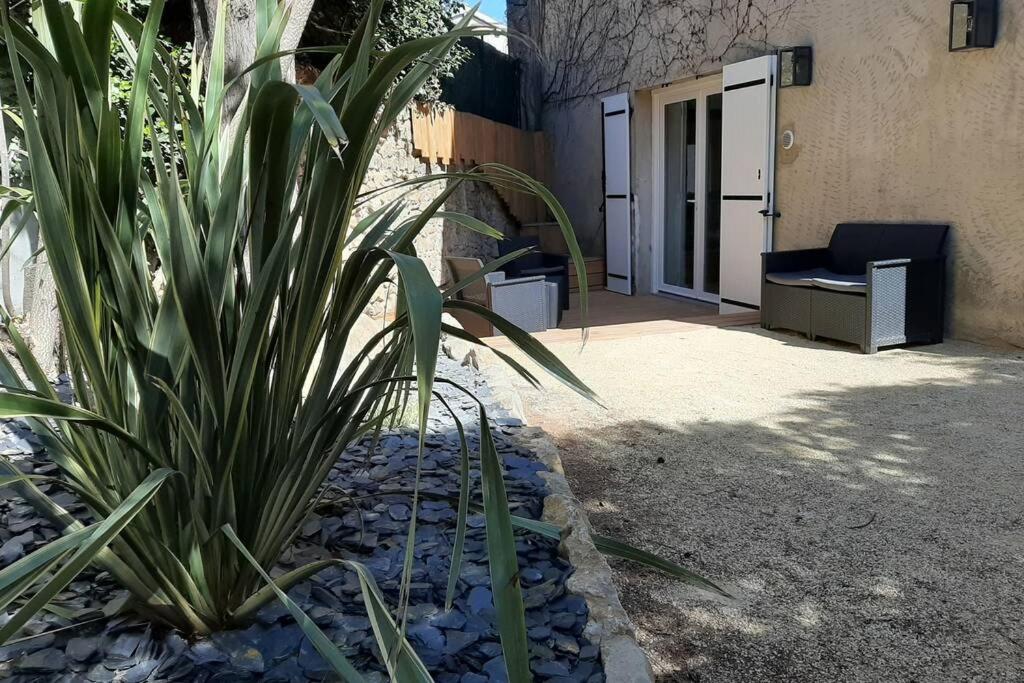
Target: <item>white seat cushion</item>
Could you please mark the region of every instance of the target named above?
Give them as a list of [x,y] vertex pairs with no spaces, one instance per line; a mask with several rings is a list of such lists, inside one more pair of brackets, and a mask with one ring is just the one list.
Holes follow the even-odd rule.
[[834,291],[854,293],[866,293],[866,275],[847,275],[835,273],[823,268],[817,268],[809,270],[766,274],[766,280],[773,283],[786,286],[817,287]]

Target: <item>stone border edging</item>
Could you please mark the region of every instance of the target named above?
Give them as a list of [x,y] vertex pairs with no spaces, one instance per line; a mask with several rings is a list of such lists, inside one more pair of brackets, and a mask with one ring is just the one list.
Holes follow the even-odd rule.
[[[650,662],[636,640],[635,628],[621,604],[610,567],[604,555],[594,545],[591,526],[580,501],[574,496],[566,479],[557,447],[543,429],[526,425],[522,432],[522,444],[533,450],[550,471],[541,474],[550,489],[543,502],[543,519],[564,529],[559,549],[575,570],[566,583],[568,590],[586,599],[590,618],[583,634],[600,647],[605,676],[608,683],[654,683]],[[515,417],[526,423],[522,400],[507,366],[489,350],[448,337],[444,351],[455,360],[472,365],[485,374],[495,399]]]

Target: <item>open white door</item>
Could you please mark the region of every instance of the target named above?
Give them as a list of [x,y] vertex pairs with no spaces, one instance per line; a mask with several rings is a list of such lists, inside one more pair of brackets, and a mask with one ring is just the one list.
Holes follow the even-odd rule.
[[602,108],[604,147],[604,203],[605,209],[607,289],[626,295],[632,295],[632,241],[630,173],[630,109],[628,92],[602,98]]
[[772,249],[772,230],[775,213],[773,191],[776,90],[776,56],[770,55],[723,67],[723,82],[721,252],[721,288],[720,311],[724,313],[757,310],[760,306],[761,253]]

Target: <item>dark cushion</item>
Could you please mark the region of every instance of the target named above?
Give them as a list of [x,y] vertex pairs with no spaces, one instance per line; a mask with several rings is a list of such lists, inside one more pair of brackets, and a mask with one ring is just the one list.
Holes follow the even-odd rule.
[[534,268],[526,268],[520,269],[521,274],[526,275],[552,275],[565,273],[565,266],[549,266]]
[[829,244],[831,270],[839,274],[864,275],[867,262],[899,258],[919,258],[941,255],[948,231],[948,225],[871,223],[844,223],[836,226]]
[[524,248],[534,248],[534,252],[523,255],[510,264],[518,272],[544,267],[543,256],[539,251],[539,237],[508,237],[498,241],[499,256],[503,256]]

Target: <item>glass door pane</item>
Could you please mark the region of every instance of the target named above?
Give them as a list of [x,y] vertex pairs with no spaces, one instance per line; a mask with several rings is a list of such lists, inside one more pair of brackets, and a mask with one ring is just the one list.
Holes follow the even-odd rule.
[[703,292],[710,294],[719,294],[720,235],[721,219],[721,168],[722,146],[722,93],[714,93],[706,98],[707,120],[706,176],[705,181],[706,188],[704,256],[704,279]]
[[664,114],[664,224],[663,247],[663,278],[664,284],[689,289],[694,289],[695,255],[696,160],[697,126],[697,100],[690,100],[666,104]]

